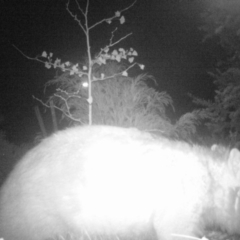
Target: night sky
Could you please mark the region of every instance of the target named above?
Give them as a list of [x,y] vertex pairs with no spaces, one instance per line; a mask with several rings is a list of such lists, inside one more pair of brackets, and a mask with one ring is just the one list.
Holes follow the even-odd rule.
[[[132,8],[123,14],[127,22],[121,26],[117,21],[110,25],[104,23],[93,30],[91,36],[92,52],[96,53],[108,43],[112,30],[117,26],[119,31],[115,34],[116,40],[131,32],[131,36],[116,46],[126,48],[133,47],[139,54],[137,61],[145,65],[144,72],[154,76],[158,84],[157,89],[161,91],[167,91],[173,99],[176,112],[172,115],[176,118],[193,109],[191,101],[186,94],[190,93],[206,99],[212,98],[214,91],[212,80],[206,72],[213,70],[220,52],[218,45],[212,41],[202,43],[203,33],[198,29],[201,25],[200,13],[207,7],[202,1],[154,0],[139,0]],[[11,141],[27,141],[29,137],[40,131],[34,112],[33,107],[40,104],[32,98],[32,95],[44,99],[44,84],[55,76],[55,71],[46,69],[42,64],[25,58],[11,45],[15,45],[28,56],[35,57],[44,51],[53,52],[54,56],[60,58],[64,61],[70,61],[74,63],[82,61],[86,55],[86,47],[84,34],[66,10],[66,0],[0,0],[0,50],[1,54],[0,81],[0,114],[4,119],[0,126],[7,134]],[[113,16],[114,12],[124,8],[134,1],[128,0],[90,0],[89,20],[91,24],[108,17]],[[133,73],[133,77],[141,73],[137,68]],[[47,114],[43,113],[43,117],[47,117]],[[86,2],[80,0],[80,4]]]

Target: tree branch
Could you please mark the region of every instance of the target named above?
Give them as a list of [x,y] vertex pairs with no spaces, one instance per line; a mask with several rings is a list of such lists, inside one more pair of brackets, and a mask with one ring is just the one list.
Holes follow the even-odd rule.
[[[70,0],[66,3],[66,9],[70,15],[78,24],[81,28],[85,34],[85,35],[87,34],[86,30],[83,26],[81,22],[82,21],[78,19],[77,14],[74,15],[69,8],[69,6]],[[83,13],[84,17],[86,13],[84,14],[82,9],[80,8],[80,11]],[[79,4],[77,5],[80,7]]]
[[90,30],[98,25],[99,25],[104,22],[110,22],[116,18],[119,18],[121,15],[121,13],[129,9],[134,6],[137,1],[138,0],[135,0],[133,3],[124,9],[116,12],[114,16],[107,18],[103,19],[100,21],[96,23],[89,27],[89,31]]

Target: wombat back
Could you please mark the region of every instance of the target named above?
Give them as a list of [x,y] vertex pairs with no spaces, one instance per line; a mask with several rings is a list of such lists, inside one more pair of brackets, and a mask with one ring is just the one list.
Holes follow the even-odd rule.
[[[83,234],[107,236],[138,236],[153,227],[159,239],[171,239],[173,234],[182,234],[196,236],[201,232],[203,224],[201,220],[204,209],[211,208],[214,203],[210,200],[214,194],[212,173],[221,176],[219,184],[226,192],[230,188],[238,185],[237,177],[231,173],[238,173],[238,165],[233,172],[228,161],[215,161],[215,156],[213,151],[196,146],[192,147],[184,143],[171,141],[163,138],[155,139],[151,135],[132,129],[104,126],[86,126],[67,129],[51,136],[29,151],[16,166],[5,182],[0,193],[0,236],[6,240],[42,240],[70,234],[79,237]],[[238,158],[239,154],[236,149],[233,159]],[[233,156],[229,153],[227,157]]]

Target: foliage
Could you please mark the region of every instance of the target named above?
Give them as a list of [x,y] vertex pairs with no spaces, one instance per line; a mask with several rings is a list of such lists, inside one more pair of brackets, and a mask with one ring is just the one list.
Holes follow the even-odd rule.
[[[196,133],[196,126],[198,123],[200,112],[196,111],[183,115],[173,126],[167,116],[166,112],[167,106],[173,107],[173,103],[171,97],[165,92],[158,92],[152,88],[148,87],[147,82],[149,79],[154,80],[152,77],[146,74],[142,74],[135,78],[126,77],[119,75],[104,81],[97,81],[93,83],[92,93],[95,100],[93,103],[93,124],[100,124],[115,125],[125,127],[136,127],[136,128],[149,131],[157,135],[165,135],[168,137],[186,140]],[[84,85],[86,79],[64,73],[47,83],[47,86],[54,84],[58,85],[58,90],[50,99],[54,101],[55,105],[63,112],[70,125],[79,123],[79,119],[84,120],[83,124],[88,122],[87,107],[87,96],[88,92]],[[125,68],[123,66],[111,61],[104,65],[95,67],[93,75],[101,75],[102,72],[107,76],[112,76],[112,73]],[[80,91],[80,86],[82,86]]]
[[[225,49],[228,56],[228,62],[224,64],[236,62],[239,66],[240,60],[240,14],[239,16],[240,8],[240,0],[221,0],[211,1],[209,0],[207,10],[202,14],[202,18],[204,22],[203,26],[201,28],[206,34],[204,40],[211,38],[217,38],[222,47]],[[219,65],[223,64],[222,62],[219,62]]]
[[238,145],[240,142],[240,70],[235,68],[231,68],[223,73],[219,71],[215,74],[211,74],[215,77],[215,83],[217,87],[215,94],[214,101],[206,101],[201,99],[195,98],[194,101],[195,103],[204,107],[203,111],[208,119],[210,120],[206,122],[206,125],[210,131],[216,142],[218,142],[234,146]]
[[[47,103],[44,103],[38,99],[42,104],[49,108],[52,102],[55,108],[60,110],[63,114],[64,118],[68,120],[70,124],[99,124],[116,125],[126,127],[135,127],[153,132],[157,134],[162,134],[173,137],[180,137],[186,139],[189,134],[194,134],[196,130],[195,124],[197,123],[196,116],[196,112],[185,114],[173,127],[166,114],[166,107],[170,106],[173,107],[171,98],[166,92],[158,92],[153,89],[148,87],[145,81],[152,76],[143,74],[133,78],[128,77],[128,71],[136,65],[143,69],[145,66],[134,61],[138,54],[133,48],[126,50],[122,48],[116,48],[116,45],[128,37],[131,33],[127,34],[121,38],[116,40],[114,35],[117,29],[112,31],[108,44],[93,56],[91,49],[91,37],[90,32],[96,27],[103,23],[111,24],[115,20],[124,25],[125,19],[123,12],[131,8],[137,2],[135,0],[127,7],[121,10],[115,12],[113,16],[101,20],[91,25],[90,26],[88,17],[90,0],[88,0],[84,3],[79,1],[73,1],[69,0],[66,5],[66,10],[73,19],[79,26],[84,35],[86,40],[87,60],[83,63],[77,63],[63,62],[59,59],[53,59],[53,53],[48,53],[45,51],[39,56],[32,58],[26,55],[17,48],[23,55],[29,59],[44,63],[46,68],[59,68],[63,73],[47,83],[46,86],[53,85],[58,87]],[[76,6],[73,8],[74,2]]]
[[213,101],[208,101],[197,98],[193,98],[195,103],[203,107],[203,111],[209,121],[204,121],[215,142],[226,144],[232,146],[238,146],[240,142],[240,126],[239,122],[240,118],[240,72],[239,68],[240,64],[240,0],[217,0],[215,1],[207,1],[208,7],[202,16],[204,23],[201,29],[206,33],[204,40],[209,39],[215,39],[219,42],[226,54],[226,58],[219,61],[216,63],[217,68],[215,72],[210,74],[215,80],[216,89],[215,96]]
[[[89,5],[91,1],[87,0],[85,8],[80,5],[80,1],[75,1],[76,7],[77,5],[78,14],[74,13],[77,11],[70,10],[70,0],[66,3],[66,9],[70,15],[77,23],[85,35],[87,51],[88,60],[88,64],[81,66],[78,64],[72,64],[69,62],[62,63],[60,59],[56,59],[53,63],[52,57],[53,55],[52,53],[48,54],[44,51],[41,57],[45,58],[45,66],[48,68],[54,67],[55,68],[60,68],[63,72],[68,71],[70,72],[70,75],[77,75],[81,78],[82,77],[87,77],[88,83],[88,96],[87,100],[88,106],[88,122],[91,126],[93,120],[92,119],[92,105],[93,101],[92,92],[92,81],[105,80],[109,78],[102,74],[98,77],[94,76],[92,71],[93,69],[93,65],[96,64],[100,65],[105,64],[107,60],[112,60],[120,62],[124,59],[130,63],[129,67],[120,73],[120,72],[115,73],[111,77],[115,77],[115,74],[120,74],[124,76],[128,76],[128,70],[137,64],[136,61],[134,64],[135,57],[139,54],[132,48],[128,50],[121,48],[111,50],[114,46],[132,34],[128,34],[121,38],[115,41],[114,38],[114,34],[117,30],[117,28],[113,31],[110,39],[108,45],[103,48],[96,55],[94,59],[92,56],[90,39],[90,31],[102,23],[106,23],[111,24],[115,20],[119,20],[120,24],[125,24],[125,17],[121,14],[130,8],[135,4],[136,0],[130,5],[124,9],[115,12],[115,13],[112,17],[103,19],[91,25],[90,26],[88,17],[89,9]],[[145,66],[138,64],[142,70]]]
[[[166,92],[158,92],[147,86],[146,81],[153,78],[145,73],[135,78],[132,78],[119,75],[105,80],[93,82],[92,89],[92,95],[95,100],[93,103],[93,123],[96,124],[115,125],[125,127],[136,127],[140,129],[168,129],[171,125],[168,118],[166,116],[166,106],[172,106],[172,99]],[[88,123],[88,114],[87,116],[88,104],[87,102],[88,92],[86,88],[76,91],[76,86],[81,85],[85,80],[75,76],[72,80],[70,75],[63,75],[49,82],[48,84],[57,84],[59,90],[52,97],[55,103],[61,110],[72,124],[80,119],[84,123]],[[96,68],[95,74],[100,75],[103,71],[106,76],[112,76],[112,71],[116,71],[116,69],[123,68],[123,66],[117,65],[113,62],[109,62],[102,69]],[[75,85],[71,85],[74,81]]]
[[[120,24],[125,24],[125,18],[122,13],[133,7],[136,2],[136,0],[132,2],[129,6],[121,10],[116,11],[112,17],[105,18],[95,23],[90,25],[88,16],[89,10],[90,0],[86,0],[85,4],[77,0],[74,2],[69,0],[66,4],[66,9],[69,14],[73,19],[77,23],[84,34],[86,41],[87,56],[88,60],[86,65],[73,64],[68,61],[62,63],[60,59],[53,60],[53,53],[48,53],[45,51],[39,56],[32,58],[26,55],[20,50],[14,46],[17,50],[27,58],[33,60],[43,63],[47,69],[54,68],[59,68],[64,72],[68,71],[72,75],[78,75],[80,78],[83,77],[87,78],[88,82],[88,96],[87,100],[89,109],[88,110],[88,119],[90,126],[92,123],[92,105],[93,101],[92,94],[92,82],[101,80],[105,80],[113,77],[120,74],[123,76],[128,76],[128,70],[132,68],[137,65],[142,69],[144,69],[144,65],[135,62],[135,57],[139,54],[132,48],[126,50],[122,48],[112,49],[123,40],[127,38],[131,33],[127,34],[121,38],[116,40],[114,39],[114,35],[118,28],[115,28],[111,33],[111,37],[108,44],[97,53],[93,59],[91,48],[91,39],[90,32],[95,28],[101,24],[106,23],[111,24],[113,21],[118,20]],[[102,73],[98,78],[92,74],[93,66],[96,64],[100,65],[105,64],[109,60],[113,60],[119,62],[126,60],[130,64],[124,71],[115,73],[111,76],[107,77]],[[45,106],[50,107],[50,105],[44,104]],[[72,2],[75,4],[74,9]]]
[[197,132],[197,127],[201,122],[201,120],[206,118],[205,112],[204,112],[201,110],[194,110],[194,111],[186,113],[187,114],[182,115],[174,125],[173,124],[172,132],[170,135],[171,137],[180,139],[179,138],[188,142],[191,142],[190,138],[194,137]]

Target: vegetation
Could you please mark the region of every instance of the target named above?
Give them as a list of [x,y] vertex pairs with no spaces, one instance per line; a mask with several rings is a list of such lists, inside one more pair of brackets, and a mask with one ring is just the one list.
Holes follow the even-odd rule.
[[119,39],[115,40],[114,35],[117,29],[113,30],[108,44],[97,53],[93,54],[91,50],[92,43],[91,38],[91,30],[103,23],[111,24],[114,21],[118,20],[120,24],[124,24],[126,18],[121,14],[135,5],[135,1],[125,8],[116,12],[112,17],[107,17],[89,26],[88,14],[90,1],[87,0],[85,5],[79,1],[75,1],[75,8],[72,1],[68,1],[66,5],[66,9],[71,17],[75,20],[84,34],[86,41],[86,45],[87,59],[83,64],[66,62],[62,63],[60,59],[53,60],[53,54],[44,51],[40,57],[30,58],[18,49],[23,55],[29,59],[38,61],[45,64],[46,68],[59,68],[63,73],[47,83],[46,86],[53,85],[57,88],[49,98],[49,102],[45,103],[38,99],[46,107],[53,107],[61,111],[65,120],[71,125],[82,124],[100,124],[115,125],[125,127],[135,127],[147,131],[167,136],[186,140],[196,133],[196,125],[198,124],[200,115],[198,111],[184,114],[174,125],[167,116],[167,107],[171,107],[174,111],[172,98],[165,92],[159,92],[152,88],[148,87],[147,80],[154,78],[150,75],[144,74],[134,77],[130,77],[128,73],[131,68],[138,66],[143,70],[145,66],[134,61],[138,54],[133,48],[126,50],[122,48],[115,48],[118,44],[132,34],[130,33]]
[[233,147],[240,147],[240,68],[240,19],[239,15],[240,7],[240,2],[235,0],[229,1],[222,1],[215,1],[211,4],[209,9],[202,15],[204,22],[204,24],[201,29],[205,31],[205,40],[209,39],[216,39],[225,52],[225,56],[223,59],[219,59],[216,63],[216,68],[214,72],[209,73],[213,77],[216,88],[215,95],[213,101],[209,101],[202,99],[194,98],[194,102],[203,108],[202,114],[209,120],[204,122],[210,134],[209,135],[214,143],[219,143]]
[[40,57],[30,58],[20,51],[27,58],[44,63],[47,68],[58,68],[63,72],[48,82],[46,86],[54,86],[55,91],[49,98],[48,102],[44,103],[40,100],[46,107],[50,107],[52,102],[54,108],[60,110],[68,125],[85,124],[100,124],[115,125],[125,127],[134,127],[155,133],[189,141],[196,134],[198,125],[203,124],[208,128],[207,136],[213,138],[212,142],[228,143],[232,146],[236,146],[240,140],[239,131],[239,84],[240,32],[239,1],[220,1],[209,2],[209,8],[202,16],[204,23],[201,28],[205,33],[205,39],[217,39],[226,54],[225,58],[219,59],[216,63],[216,71],[211,73],[215,80],[216,90],[214,99],[211,101],[194,97],[194,102],[202,108],[185,114],[174,123],[167,116],[168,107],[174,110],[172,99],[166,92],[159,92],[148,86],[148,80],[155,80],[152,76],[145,73],[131,78],[128,73],[131,68],[138,66],[143,70],[145,66],[134,61],[138,54],[133,48],[126,50],[117,46],[132,33],[128,33],[120,39],[115,39],[116,28],[112,31],[108,44],[96,53],[91,52],[92,47],[91,30],[104,23],[112,24],[115,20],[124,25],[126,20],[123,13],[135,5],[136,0],[124,9],[116,11],[112,17],[108,17],[90,25],[88,17],[90,1],[86,1],[85,5],[79,1],[68,1],[66,5],[66,9],[69,14],[78,25],[86,40],[86,48],[87,58],[83,64],[66,62],[62,63],[60,59],[53,60],[53,54],[44,51]]

